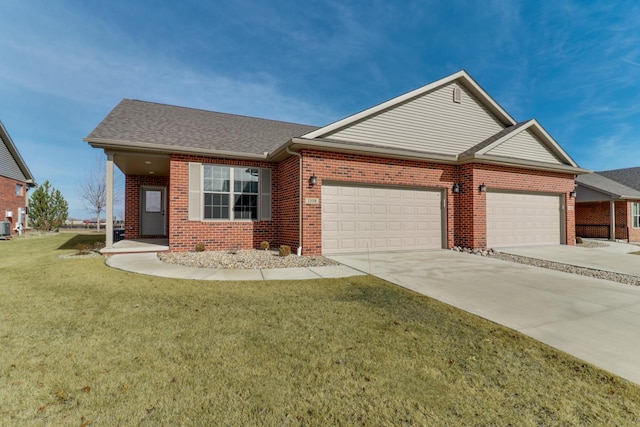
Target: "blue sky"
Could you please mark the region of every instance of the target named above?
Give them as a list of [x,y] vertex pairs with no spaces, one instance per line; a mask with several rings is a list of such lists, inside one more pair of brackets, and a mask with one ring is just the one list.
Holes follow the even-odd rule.
[[90,218],[76,190],[102,153],[81,141],[123,97],[322,126],[465,68],[517,121],[536,118],[582,167],[601,170],[640,166],[640,3],[633,1],[394,1],[252,1],[238,0],[124,1],[6,0],[0,1],[0,117],[39,184],[48,179],[69,200],[71,217]]

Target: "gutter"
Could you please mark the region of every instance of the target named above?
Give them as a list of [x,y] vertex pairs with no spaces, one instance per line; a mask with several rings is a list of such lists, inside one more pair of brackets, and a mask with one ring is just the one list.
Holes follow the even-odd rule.
[[303,178],[302,176],[303,172],[302,159],[302,155],[298,152],[291,151],[288,145],[284,148],[288,154],[296,156],[299,158],[299,207],[299,245],[297,253],[299,257],[301,255],[302,247],[302,224],[303,216],[302,212],[303,206],[302,198],[303,184]]

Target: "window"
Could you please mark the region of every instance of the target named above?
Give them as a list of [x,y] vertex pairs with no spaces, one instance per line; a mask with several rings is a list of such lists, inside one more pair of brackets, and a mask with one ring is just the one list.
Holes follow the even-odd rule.
[[20,184],[16,184],[16,195],[18,196],[22,196],[23,194],[23,186]]
[[635,228],[640,228],[640,203],[636,202],[635,202],[633,203],[632,204],[632,227]]
[[[271,220],[271,170],[248,167],[233,167],[217,165],[204,165],[191,163],[190,167],[189,180],[189,216],[190,220],[201,219],[242,220]],[[200,181],[202,186],[200,191]]]

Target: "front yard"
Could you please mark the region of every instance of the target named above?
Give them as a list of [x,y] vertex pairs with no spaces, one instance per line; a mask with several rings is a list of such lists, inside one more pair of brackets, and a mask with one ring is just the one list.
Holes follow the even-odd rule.
[[285,282],[211,282],[163,279],[108,269],[101,258],[63,259],[58,255],[72,253],[76,243],[99,237],[62,234],[49,237],[0,242],[0,425],[519,425],[630,425],[640,423],[640,388],[508,329],[372,277]]

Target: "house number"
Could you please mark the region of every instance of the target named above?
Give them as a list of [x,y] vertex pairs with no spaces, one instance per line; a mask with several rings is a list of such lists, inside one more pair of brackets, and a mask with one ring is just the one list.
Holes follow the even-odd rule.
[[306,198],[305,203],[308,204],[319,204],[319,198]]

